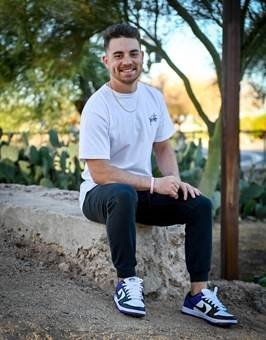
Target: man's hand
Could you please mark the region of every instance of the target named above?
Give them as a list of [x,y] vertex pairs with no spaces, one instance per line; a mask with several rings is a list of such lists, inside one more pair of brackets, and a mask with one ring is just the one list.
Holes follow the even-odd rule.
[[194,198],[197,196],[201,195],[201,192],[196,188],[187,183],[183,182],[179,180],[174,176],[164,176],[166,177],[155,178],[154,187],[154,191],[160,194],[163,194],[168,195],[176,199],[178,198],[178,191],[182,189],[184,201],[185,200],[187,200],[189,194],[190,196]]

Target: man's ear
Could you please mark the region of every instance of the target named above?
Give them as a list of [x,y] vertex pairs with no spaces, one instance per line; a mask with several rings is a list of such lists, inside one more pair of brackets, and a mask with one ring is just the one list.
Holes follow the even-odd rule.
[[108,67],[108,58],[105,54],[105,56],[101,56],[103,57],[101,58],[103,63],[107,69]]

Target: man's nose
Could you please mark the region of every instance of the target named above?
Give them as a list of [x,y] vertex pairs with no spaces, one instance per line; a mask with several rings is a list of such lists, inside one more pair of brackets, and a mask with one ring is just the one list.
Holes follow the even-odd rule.
[[132,62],[132,60],[130,56],[125,56],[123,60],[123,63],[126,65],[130,65]]

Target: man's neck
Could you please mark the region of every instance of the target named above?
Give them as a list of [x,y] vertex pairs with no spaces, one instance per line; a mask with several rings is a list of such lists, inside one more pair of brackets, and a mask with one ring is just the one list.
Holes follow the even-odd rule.
[[113,90],[117,92],[124,93],[131,93],[136,91],[137,87],[137,83],[138,81],[133,82],[135,83],[128,84],[122,83],[117,81],[113,79],[111,79],[108,83],[108,84],[111,88]]

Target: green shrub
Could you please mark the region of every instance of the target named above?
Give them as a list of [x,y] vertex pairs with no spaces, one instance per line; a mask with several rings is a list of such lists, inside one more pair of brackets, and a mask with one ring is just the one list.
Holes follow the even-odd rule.
[[[81,182],[81,176],[82,166],[78,159],[78,145],[77,138],[71,139],[70,143],[66,145],[59,140],[56,130],[49,130],[49,141],[48,145],[38,148],[33,145],[29,145],[27,135],[23,133],[23,146],[19,148],[11,143],[12,135],[7,142],[0,141],[0,182],[4,183],[33,184],[41,185],[47,187],[57,187],[61,189],[78,190]],[[206,160],[204,156],[201,141],[197,144],[193,142],[186,142],[182,134],[171,140],[171,141],[176,150],[176,155],[182,180],[191,184],[197,187],[199,183]],[[250,216],[260,219],[266,218],[266,202],[265,179],[257,180],[253,175],[248,180],[241,179],[240,184],[240,200],[239,204],[240,214],[243,218]],[[220,186],[218,182],[216,190],[212,198],[214,216],[219,212],[221,199]],[[154,155],[152,155],[152,161],[153,175],[157,177],[161,176],[160,172],[157,166]]]
[[9,144],[5,142],[0,142],[0,182],[5,183],[14,183],[30,185],[31,184],[41,185],[47,187],[57,187],[63,189],[78,190],[81,182],[81,167],[77,157],[78,147],[77,142],[65,145],[59,141],[58,135],[55,130],[49,130],[49,145],[38,148],[33,145],[28,145],[28,140],[26,135],[23,136],[23,147],[19,149],[17,146],[11,144],[11,139],[9,140]]
[[241,179],[240,184],[240,213],[243,218],[249,216],[253,216],[259,219],[266,218],[266,192],[264,183],[260,184],[253,182],[249,182]]

